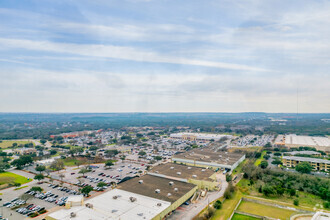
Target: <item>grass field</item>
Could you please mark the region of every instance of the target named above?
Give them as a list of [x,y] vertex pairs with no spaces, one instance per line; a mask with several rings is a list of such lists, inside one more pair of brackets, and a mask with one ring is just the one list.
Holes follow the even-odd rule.
[[216,210],[214,215],[212,216],[211,220],[227,220],[231,215],[235,208],[242,196],[242,194],[238,191],[236,192],[235,192],[232,198],[224,201],[221,209],[220,210]]
[[11,140],[2,140],[2,142],[0,144],[0,148],[4,149],[12,146],[13,143],[17,143],[17,145],[23,144],[21,145],[27,144],[32,142],[27,141],[23,141]]
[[260,158],[256,160],[254,165],[256,166],[260,166],[258,165],[262,162],[261,161],[265,160],[263,158],[265,154],[266,156],[266,151],[263,151]]
[[0,185],[8,183],[14,183],[14,182],[22,184],[27,183],[31,181],[32,181],[32,179],[28,180],[26,177],[22,176],[9,172],[3,172],[5,173],[0,173]]
[[235,213],[232,218],[231,220],[260,220],[260,218],[253,217],[245,215]]
[[284,209],[279,208],[256,203],[252,202],[244,201],[242,201],[237,210],[240,211],[257,215],[270,217],[272,218],[281,219],[285,220],[290,218],[291,215],[295,213],[295,211]]

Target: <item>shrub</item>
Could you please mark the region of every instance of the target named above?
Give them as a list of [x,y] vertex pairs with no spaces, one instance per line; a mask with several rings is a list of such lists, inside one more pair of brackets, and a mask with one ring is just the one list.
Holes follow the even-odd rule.
[[222,204],[220,200],[218,200],[213,204],[215,205],[213,205],[215,209],[221,209],[222,208]]
[[297,199],[296,198],[293,202],[293,203],[295,206],[299,206],[299,200]]
[[39,210],[39,214],[42,214],[47,212],[45,209],[40,211]]
[[330,202],[326,202],[328,201],[324,202],[323,206],[325,206],[323,207],[329,209],[330,207]]

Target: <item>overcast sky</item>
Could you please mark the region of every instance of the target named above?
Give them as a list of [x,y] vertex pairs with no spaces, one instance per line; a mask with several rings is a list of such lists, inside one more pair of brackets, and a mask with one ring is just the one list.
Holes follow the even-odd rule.
[[330,112],[330,1],[278,0],[269,1],[261,0],[197,0],[55,0],[0,0],[0,112],[248,112],[296,112],[298,107],[298,112]]

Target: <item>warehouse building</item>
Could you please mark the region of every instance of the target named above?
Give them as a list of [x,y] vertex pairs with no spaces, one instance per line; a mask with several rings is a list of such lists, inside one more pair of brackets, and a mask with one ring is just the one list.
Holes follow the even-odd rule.
[[322,171],[330,171],[330,161],[328,160],[313,158],[305,157],[287,156],[283,156],[282,159],[283,165],[287,167],[294,167],[301,162],[307,162],[311,164],[313,168],[313,170]]
[[148,173],[148,174],[152,175],[185,182],[191,183],[197,185],[199,189],[216,190],[220,188],[220,179],[218,182],[216,176],[217,175],[213,170],[198,167],[190,166],[183,165],[174,163],[168,163],[164,164],[161,164],[157,166],[152,168]]
[[198,188],[197,186],[193,184],[175,180],[156,176],[147,174],[143,176],[134,178],[119,184],[118,189],[159,200],[169,202],[171,205],[164,210],[152,219],[162,219],[181,205],[188,200],[194,196]]
[[215,151],[208,148],[198,148],[191,150],[184,153],[177,154],[172,157],[172,162],[185,164],[191,166],[206,167],[215,169],[220,168],[228,169],[229,170],[233,170],[245,159],[245,155],[244,154],[224,152],[225,151]]
[[303,146],[313,147],[319,150],[326,152],[330,152],[330,139],[327,137],[323,137],[305,136],[301,136],[293,134],[289,134],[291,135],[285,135],[285,136],[282,140],[282,142],[280,141],[275,144],[282,145],[284,145],[290,148],[292,147],[296,147],[297,148]]
[[87,220],[91,219],[96,220],[114,219],[121,220],[136,220],[161,219],[159,216],[172,205],[170,202],[130,192],[118,189],[114,189],[97,196],[88,200],[82,205],[78,205],[72,206],[68,205],[64,208],[54,212],[45,217],[46,220],[68,220],[72,219]]
[[214,141],[218,141],[222,138],[228,137],[227,138],[233,137],[230,135],[217,134],[201,133],[176,133],[170,135],[170,138],[175,139],[185,140],[194,141],[209,141],[213,140]]

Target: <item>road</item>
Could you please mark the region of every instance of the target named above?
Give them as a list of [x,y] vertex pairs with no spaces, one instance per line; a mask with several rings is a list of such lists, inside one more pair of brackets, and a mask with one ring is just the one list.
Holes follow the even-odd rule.
[[174,220],[178,219],[183,220],[190,220],[192,219],[201,212],[204,208],[208,206],[209,203],[216,200],[224,195],[224,193],[228,186],[228,184],[225,179],[225,175],[219,174],[218,174],[217,178],[221,179],[221,191],[209,192],[205,198],[201,199],[196,203],[191,204],[188,206],[184,206],[167,218],[167,219]]

